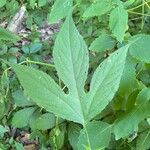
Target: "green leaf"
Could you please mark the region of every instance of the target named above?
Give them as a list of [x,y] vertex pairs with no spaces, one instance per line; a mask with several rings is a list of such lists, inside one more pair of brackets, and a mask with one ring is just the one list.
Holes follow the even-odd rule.
[[46,130],[54,127],[56,122],[55,116],[54,115],[49,113],[46,113],[40,116],[39,117],[35,122],[36,126],[35,124],[36,128],[36,129],[41,130]]
[[132,58],[128,56],[126,62],[125,66],[121,80],[120,84],[119,89],[118,91],[121,96],[125,96],[125,97],[130,95],[134,90],[138,88],[138,83],[136,79],[136,73],[135,64],[132,59]]
[[[105,140],[99,142],[97,139],[103,135],[101,133],[107,134],[107,137],[109,137],[108,130],[110,130],[106,123],[88,122],[96,115],[101,112],[112,99],[114,95],[118,88],[121,77],[122,74],[129,45],[123,47],[108,58],[100,65],[94,74],[91,84],[90,92],[87,95],[84,90],[85,82],[87,77],[89,62],[88,50],[85,43],[83,39],[77,30],[72,19],[71,15],[69,14],[64,23],[56,39],[53,56],[56,69],[58,73],[59,77],[68,88],[67,94],[64,93],[59,86],[55,83],[53,79],[45,73],[37,70],[30,67],[17,65],[12,65],[25,91],[30,97],[30,98],[40,106],[46,109],[47,111],[52,112],[58,116],[71,121],[77,122],[83,125],[83,130],[86,134],[86,138],[84,141],[88,148],[97,147],[101,146],[105,147],[109,142],[109,138]],[[63,142],[65,141],[60,138],[64,138],[65,130],[59,138],[58,147],[61,147]],[[91,141],[95,134],[98,134],[95,141]],[[95,127],[97,128],[100,124],[100,129],[98,128],[100,132],[96,133]],[[79,142],[79,144],[82,148],[82,142]],[[88,138],[90,141],[85,142]],[[97,144],[95,146],[94,142]],[[102,145],[99,143],[102,142]]]
[[36,1],[37,0],[29,0],[31,8],[34,9]]
[[41,50],[43,45],[41,43],[35,42],[33,43],[29,44],[31,45],[26,45],[22,47],[22,51],[27,54],[32,54],[37,52]]
[[15,43],[20,39],[18,36],[6,29],[0,27],[0,40],[9,41]]
[[19,128],[22,128],[27,126],[29,122],[30,118],[30,117],[33,113],[35,111],[35,107],[28,107],[30,108],[25,108],[16,112],[13,117],[12,120],[12,125]]
[[129,51],[132,56],[138,60],[148,63],[150,63],[150,56],[149,58],[150,54],[150,48],[149,50],[150,39],[150,35],[144,35],[140,34],[142,35],[137,35],[131,38],[131,41],[137,39],[134,43],[130,46]]
[[15,142],[15,146],[16,150],[25,150],[22,144],[17,142]]
[[9,131],[1,125],[0,126],[0,137],[3,137],[5,135],[3,134]]
[[43,45],[41,44],[43,43],[39,43],[35,42],[34,44],[33,42],[30,46],[30,53],[35,53],[41,50]]
[[55,23],[61,19],[67,16],[69,12],[72,7],[73,3],[73,0],[56,0],[53,6],[52,7],[51,13],[48,15],[48,21],[51,23]]
[[38,6],[41,7],[45,5],[46,5],[47,1],[48,0],[38,0]]
[[55,67],[60,77],[69,89],[69,92],[71,96],[76,98],[78,100],[77,103],[79,103],[79,96],[83,95],[83,92],[85,81],[87,77],[89,62],[88,50],[86,45],[82,37],[78,32],[75,26],[71,16],[69,15],[66,20],[62,27],[60,32],[59,33],[55,42],[53,57],[54,56]]
[[6,4],[6,0],[0,0],[0,8],[4,6]]
[[[88,123],[86,127],[86,131],[85,129],[82,130],[80,135],[79,138],[78,146],[78,150],[87,150],[87,147],[88,149],[90,144],[90,149],[93,150],[101,149],[106,148],[109,144],[111,136],[111,130],[112,126],[104,122],[100,122],[94,121],[89,123]],[[88,138],[87,136],[88,134]]]
[[[45,108],[47,111],[52,112],[57,115],[65,119],[70,120],[77,122],[82,122],[82,120],[81,116],[77,110],[78,106],[75,102],[67,99],[67,97],[58,86],[50,76],[45,73],[41,71],[39,71],[30,67],[18,65],[13,65],[13,67],[20,81],[22,86],[23,86],[25,91],[35,103],[41,107]],[[63,111],[62,109],[63,106]]]
[[114,123],[114,131],[116,140],[127,136],[133,132],[137,130],[138,130],[138,124],[143,120],[150,115],[150,101],[149,103],[150,97],[150,88],[144,88],[139,94],[136,100],[136,103],[134,108],[130,111],[126,113],[121,117]]
[[100,16],[105,14],[111,10],[112,8],[112,3],[109,1],[103,0],[99,0],[96,2],[91,4],[91,6],[87,8],[83,15],[83,18],[93,17],[96,16]]
[[18,90],[14,92],[13,91],[12,96],[16,105],[17,106],[22,107],[34,105],[33,101],[32,103],[24,94],[23,91],[19,90]]
[[[36,129],[36,121],[41,115],[41,109],[39,108],[40,109],[36,109],[30,118],[29,123],[29,125],[32,131],[35,131]],[[38,131],[40,132],[39,129]]]
[[112,31],[113,35],[116,37],[119,42],[122,42],[124,38],[125,34],[126,29],[127,31],[128,21],[128,14],[127,10],[126,10],[120,6],[117,7],[111,11],[109,23],[109,26]]
[[116,41],[110,36],[106,34],[104,35],[102,35],[100,36],[91,43],[93,44],[91,44],[89,49],[96,52],[103,52],[104,51],[113,49],[115,47]]
[[91,84],[90,87],[90,93],[89,91],[87,98],[88,96],[88,115],[89,119],[92,119],[94,117],[104,109],[112,99],[114,96],[119,87],[120,82],[123,71],[125,65],[126,57],[129,45],[128,45],[121,48],[117,51],[115,52],[109,57],[102,62],[96,70],[92,78]]
[[136,145],[136,150],[148,150],[150,147],[150,130],[147,131],[143,133],[139,134]]
[[75,124],[69,124],[68,134],[68,138],[70,143],[73,148],[73,150],[77,150],[78,136],[79,138],[81,127],[80,129],[79,125]]

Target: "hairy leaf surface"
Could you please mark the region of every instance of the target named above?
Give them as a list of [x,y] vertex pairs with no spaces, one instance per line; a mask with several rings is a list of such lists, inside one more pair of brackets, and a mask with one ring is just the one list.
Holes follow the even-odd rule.
[[[45,108],[47,111],[52,112],[59,117],[79,123],[83,125],[83,131],[80,136],[79,146],[78,148],[79,150],[84,149],[83,144],[90,149],[100,148],[104,148],[108,145],[110,137],[110,132],[111,128],[109,124],[102,122],[88,122],[103,110],[108,104],[112,99],[114,95],[118,88],[124,67],[127,53],[129,45],[123,47],[114,53],[103,62],[99,66],[96,70],[93,76],[90,87],[90,91],[86,94],[84,90],[85,82],[87,76],[89,64],[89,59],[88,50],[86,45],[83,39],[77,30],[72,19],[71,15],[68,15],[62,27],[60,32],[57,37],[54,48],[54,54],[53,52],[55,66],[58,73],[59,77],[68,88],[67,94],[65,94],[49,75],[41,71],[39,71],[30,67],[17,65],[12,65],[25,91],[35,103],[41,107]],[[91,139],[95,136],[95,140]],[[97,128],[99,132],[94,129]],[[104,135],[106,138],[102,139]]]
[[79,98],[79,94],[80,96],[83,92],[85,81],[87,77],[88,68],[89,64],[89,60],[88,51],[87,47],[82,37],[77,30],[75,26],[71,16],[68,16],[65,22],[62,27],[60,32],[57,37],[54,48],[54,53],[53,53],[56,70],[57,70],[58,74],[63,81],[67,86],[69,88],[69,92],[77,98]]
[[[26,92],[32,99],[36,104],[46,109],[47,111],[52,112],[57,115],[58,115],[63,118],[66,119],[81,123],[81,120],[80,115],[78,111],[76,113],[76,109],[78,108],[77,104],[73,101],[67,99],[67,97],[62,91],[59,87],[50,76],[45,73],[41,71],[39,71],[30,67],[17,65],[14,65],[13,67],[20,81]],[[63,111],[62,109],[63,107]]]
[[104,109],[112,99],[114,96],[119,87],[120,82],[124,67],[127,53],[129,45],[128,45],[121,48],[117,51],[115,52],[109,57],[102,62],[96,70],[92,78],[91,84],[90,87],[90,91],[88,94],[88,99],[89,97],[88,104],[88,115],[89,119],[91,119]]

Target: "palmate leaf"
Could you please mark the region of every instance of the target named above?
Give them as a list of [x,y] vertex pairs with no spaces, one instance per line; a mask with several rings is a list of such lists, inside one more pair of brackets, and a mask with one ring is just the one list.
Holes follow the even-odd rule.
[[144,88],[139,94],[136,100],[136,104],[134,108],[129,112],[128,112],[121,117],[115,122],[114,127],[114,131],[116,139],[117,140],[119,139],[127,136],[133,132],[137,130],[138,130],[138,124],[143,120],[150,115],[150,88]]
[[85,81],[87,77],[89,62],[88,50],[86,45],[83,39],[77,30],[75,26],[72,18],[70,13],[65,21],[58,35],[55,43],[53,55],[56,69],[60,78],[68,88],[69,94],[65,94],[49,75],[47,74],[29,67],[17,65],[14,65],[13,67],[24,89],[34,102],[48,111],[53,113],[65,119],[77,122],[83,125],[83,131],[80,136],[81,137],[83,132],[86,133],[86,137],[84,141],[83,140],[84,147],[82,147],[82,137],[79,141],[79,148],[86,149],[87,147],[92,149],[94,144],[97,149],[101,145],[99,141],[93,141],[92,137],[95,133],[92,129],[96,127],[99,132],[96,137],[96,139],[101,138],[103,131],[107,137],[107,141],[102,141],[104,148],[108,145],[110,138],[110,130],[109,125],[103,122],[90,122],[90,120],[102,111],[112,99],[119,86],[120,81],[124,66],[127,52],[128,48],[128,45],[115,52],[100,65],[95,72],[92,79],[91,86],[89,93],[85,93],[84,89]]

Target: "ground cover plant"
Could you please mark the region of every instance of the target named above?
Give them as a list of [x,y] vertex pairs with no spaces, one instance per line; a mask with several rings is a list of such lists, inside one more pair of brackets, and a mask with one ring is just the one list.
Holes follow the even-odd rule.
[[[1,67],[0,74],[1,78],[0,91],[0,149],[15,149],[19,150],[26,149],[78,150],[100,150],[105,149],[110,150],[114,149],[119,150],[146,150],[150,148],[150,90],[149,86],[150,82],[150,48],[149,21],[150,0],[57,0],[53,1],[45,0],[18,0],[0,1],[0,19],[0,49]],[[15,20],[17,27],[12,23],[17,13],[20,20]],[[57,25],[57,31],[52,32],[56,27]],[[23,15],[23,18],[19,17]]]

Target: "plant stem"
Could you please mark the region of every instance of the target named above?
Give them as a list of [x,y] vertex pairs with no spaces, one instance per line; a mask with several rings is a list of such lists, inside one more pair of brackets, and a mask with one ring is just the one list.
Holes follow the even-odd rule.
[[128,12],[134,14],[143,16],[150,17],[150,15],[146,14],[144,14],[132,11],[128,10]]
[[130,11],[131,11],[143,6],[144,4],[145,6],[145,4],[150,2],[150,0],[148,1],[143,3],[137,6],[127,10]]
[[26,62],[29,63],[41,65],[45,66],[54,67],[56,67],[52,64],[44,63],[30,60],[28,59],[26,59]]

